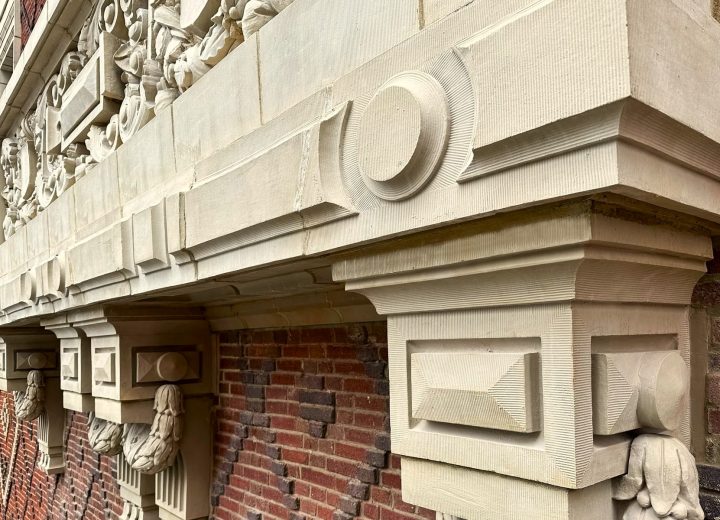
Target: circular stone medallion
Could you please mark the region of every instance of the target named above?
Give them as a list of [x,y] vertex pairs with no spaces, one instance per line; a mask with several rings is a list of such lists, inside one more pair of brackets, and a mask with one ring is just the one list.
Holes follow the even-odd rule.
[[439,166],[447,145],[449,130],[449,110],[444,90],[436,79],[422,72],[406,72],[394,77],[382,86],[368,104],[360,120],[358,131],[358,163],[360,171],[368,187],[375,195],[386,200],[400,200],[415,194],[429,181]]
[[181,380],[187,374],[188,364],[186,359],[182,354],[175,352],[168,352],[160,356],[157,361],[156,368],[158,374],[164,381],[173,382]]

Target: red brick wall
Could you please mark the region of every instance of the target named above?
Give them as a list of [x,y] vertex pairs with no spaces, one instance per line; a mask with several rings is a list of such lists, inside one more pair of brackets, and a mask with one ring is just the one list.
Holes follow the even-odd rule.
[[400,458],[389,453],[389,438],[386,328],[384,322],[363,327],[314,328],[223,334],[220,347],[220,391],[215,448],[216,460],[212,498],[217,520],[261,520],[315,518],[342,520],[353,518],[393,520],[435,519],[435,513],[403,503],[400,491]]
[[[66,442],[67,448],[65,473],[57,476],[48,476],[36,468],[37,455],[36,428],[35,422],[22,422],[17,429],[13,413],[14,407],[12,394],[0,392],[0,505],[0,518],[7,520],[68,520],[72,519],[95,520],[117,519],[122,511],[122,503],[115,477],[114,460],[94,453],[90,447],[87,438],[88,422],[86,415],[68,412],[66,419]],[[8,467],[12,470],[5,502]],[[13,464],[13,447],[15,455]]]
[[21,44],[24,47],[33,28],[36,24],[46,0],[21,0],[20,5]]

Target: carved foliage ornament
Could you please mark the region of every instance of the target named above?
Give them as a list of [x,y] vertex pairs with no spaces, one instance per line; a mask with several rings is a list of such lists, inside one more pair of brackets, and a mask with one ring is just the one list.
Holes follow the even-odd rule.
[[16,418],[21,421],[32,421],[41,416],[45,408],[45,384],[44,377],[41,371],[37,370],[32,370],[28,373],[27,380],[27,389],[23,392],[14,392],[15,402],[15,410]]
[[122,452],[123,427],[115,423],[98,418],[91,411],[90,416],[90,424],[88,436],[91,447],[97,453],[109,456],[117,455]]
[[133,469],[145,474],[155,474],[171,466],[174,462],[180,447],[183,429],[184,409],[182,392],[178,385],[163,385],[156,390],[154,406],[155,413],[152,425],[140,424],[130,424],[125,427],[123,442],[123,453],[127,461]]
[[632,444],[627,475],[614,481],[614,499],[619,500],[634,500],[626,510],[622,520],[657,520],[661,519],[692,520],[703,520],[705,516],[699,504],[699,491],[698,474],[694,459],[684,444],[675,438],[663,435],[646,434],[638,436]]

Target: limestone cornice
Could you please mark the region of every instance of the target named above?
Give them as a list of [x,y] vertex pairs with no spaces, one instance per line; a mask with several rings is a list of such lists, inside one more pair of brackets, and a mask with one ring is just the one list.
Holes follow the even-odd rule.
[[[353,3],[347,18],[360,26],[366,39],[379,28],[402,19],[403,30],[352,60],[315,64],[328,80],[323,84],[304,76],[296,64],[307,62],[299,44],[282,50],[272,42],[295,27],[326,23],[338,13],[323,1],[304,6],[301,0],[231,52],[115,150],[110,149],[57,197],[0,246],[0,322],[8,324],[122,298],[140,298],[198,283],[216,284],[228,274],[294,262],[301,271],[305,262],[409,235],[524,208],[608,193],[719,223],[720,134],[704,111],[691,110],[689,99],[674,99],[671,90],[685,88],[676,50],[667,44],[660,59],[665,68],[655,66],[646,48],[656,37],[641,29],[640,18],[668,27],[690,27],[686,45],[701,63],[714,59],[713,45],[720,43],[720,27],[700,23],[697,12],[666,0],[654,4],[616,0],[589,7],[552,1],[484,6],[475,1],[422,27],[412,0],[397,2],[372,19],[367,18],[376,5]],[[416,117],[415,127],[384,120],[382,104],[395,93]],[[393,142],[400,128],[411,128],[414,134],[390,149],[394,162],[378,163],[385,142]],[[714,82],[715,68],[697,66],[702,82]],[[217,102],[231,88],[242,88],[242,99]],[[446,112],[427,111],[428,100],[444,99]],[[715,104],[707,92],[697,92],[695,103]],[[324,38],[324,33],[309,31],[303,38]],[[546,27],[562,27],[561,33],[546,34]],[[396,191],[406,181],[412,189]],[[337,20],[337,35],[346,34]]]

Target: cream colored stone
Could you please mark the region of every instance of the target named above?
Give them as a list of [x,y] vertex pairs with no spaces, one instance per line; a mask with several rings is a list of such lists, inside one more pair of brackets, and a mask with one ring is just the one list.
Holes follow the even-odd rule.
[[673,351],[642,353],[615,353],[593,354],[593,425],[596,434],[609,435],[640,428],[648,428],[658,430],[676,430],[680,425],[689,394],[689,371],[686,362],[678,352]]
[[606,520],[614,517],[610,485],[606,482],[580,490],[570,490],[539,485],[534,483],[483,472],[410,458],[403,458],[403,499],[432,510],[440,510],[454,517],[469,520],[484,520],[489,517],[505,520],[510,520],[522,517],[544,520],[553,520],[559,518],[577,520]]
[[540,422],[539,361],[538,353],[512,354],[476,353],[469,349],[464,351],[440,348],[436,350],[431,347],[410,353],[411,406],[413,419],[514,431],[529,432],[538,431],[542,428]]
[[185,175],[177,175],[175,163],[175,154],[172,146],[159,146],[158,144],[168,139],[173,140],[173,125],[172,110],[166,110],[159,115],[139,131],[135,138],[118,149],[117,154],[117,163],[120,199],[126,216],[136,209],[145,208],[158,202],[163,195],[172,193],[192,180]]
[[74,286],[81,290],[89,284],[106,284],[118,280],[124,280],[135,274],[135,265],[133,261],[132,226],[131,221],[123,221],[76,245],[67,252],[67,283],[68,287]]
[[167,243],[165,225],[165,204],[163,199],[159,204],[135,214],[132,221],[134,262],[146,273],[166,267],[169,262],[167,250]]
[[[334,174],[340,162],[341,139],[347,110],[343,107],[304,131],[290,137],[271,148],[272,153],[267,153],[235,166],[221,177],[211,180],[184,195],[185,223],[185,246],[192,251],[195,259],[218,253],[218,249],[227,245],[222,243],[217,246],[213,243],[214,239],[226,237],[235,245],[245,245],[264,240],[269,236],[277,236],[352,215],[355,211]],[[247,177],[259,180],[253,191],[238,181]],[[246,211],[228,214],[224,208],[237,205],[244,206]],[[272,194],[273,204],[267,204],[262,194]]]
[[423,19],[424,27],[431,24],[470,4],[473,0],[426,0],[422,3],[423,13]]
[[[334,279],[346,280],[346,288],[367,295],[381,314],[388,315],[390,363],[391,428],[394,452],[415,459],[424,459],[571,488],[585,488],[625,472],[627,441],[619,436],[600,440],[593,433],[590,353],[595,344],[615,345],[615,352],[630,352],[646,342],[659,352],[646,359],[644,368],[650,414],[639,419],[653,428],[679,420],[678,436],[689,441],[687,402],[683,395],[658,384],[664,361],[672,359],[687,371],[689,352],[686,309],[694,284],[704,269],[700,255],[708,255],[707,242],[687,237],[674,242],[662,239],[663,228],[604,215],[600,207],[588,213],[555,213],[498,225],[465,230],[451,238],[438,234],[434,240],[395,242],[394,247],[339,262],[334,268]],[[540,434],[501,435],[486,428],[465,429],[440,422],[454,410],[466,409],[467,398],[457,394],[432,417],[416,417],[416,399],[425,384],[412,367],[418,352],[446,353],[429,367],[452,374],[463,373],[452,362],[453,356],[494,352],[502,353],[539,351],[541,360],[542,394],[543,419]],[[465,423],[490,425],[493,415],[489,407],[479,419],[468,413]],[[647,284],[660,269],[666,284]],[[566,243],[564,248],[536,248],[536,244]],[[544,505],[537,516],[551,518],[552,507]],[[492,379],[493,366],[483,362],[484,377]],[[678,365],[669,367],[670,377],[678,378]],[[429,507],[466,517],[451,510],[425,503]],[[677,247],[672,258],[660,252]],[[451,387],[455,374],[443,381]],[[670,344],[677,352],[663,352]],[[676,342],[661,339],[674,336]]]
[[110,224],[119,220],[120,212],[120,198],[118,180],[118,162],[115,154],[111,154],[105,161],[89,171],[86,175],[75,184],[74,192],[75,204],[75,227],[79,237],[84,237],[105,227]]
[[[208,324],[177,309],[196,306],[217,329],[338,323],[389,316],[393,446],[403,458],[405,499],[452,517],[616,518],[607,479],[624,474],[632,436],[614,433],[672,428],[683,442],[690,438],[687,404],[682,383],[689,357],[686,303],[711,251],[708,236],[720,220],[720,172],[714,62],[720,29],[700,2],[613,0],[588,5],[560,0],[351,2],[344,0],[252,1],[242,17],[245,2],[179,2],[143,18],[118,1],[110,19],[85,1],[50,0],[0,99],[8,241],[0,246],[0,324],[42,324],[62,333],[60,365],[64,405],[119,423],[150,423],[156,387],[174,380],[188,398],[203,401],[213,390]],[[185,449],[210,431],[197,409],[179,456],[159,477],[156,497],[130,471],[121,475],[127,517],[197,518],[207,515],[206,482],[186,475],[207,475],[208,451]],[[94,120],[102,69],[123,71],[109,94],[119,105]],[[53,126],[55,103],[43,108],[39,95],[53,89],[58,66],[66,129]],[[89,142],[63,150],[56,137],[88,128]],[[41,355],[31,351],[14,360],[22,367],[46,366]],[[358,290],[372,301],[346,293],[326,275],[330,263],[347,290]],[[61,454],[53,440],[42,451],[49,469]],[[117,54],[102,50],[104,40],[123,42]],[[186,491],[186,505],[165,490]],[[683,32],[681,45],[666,36]],[[138,24],[126,31],[119,18]],[[132,299],[143,311],[127,311]],[[179,307],[157,308],[162,300]]]
[[182,174],[192,172],[196,163],[222,149],[237,139],[260,127],[260,98],[258,73],[257,40],[253,37],[231,53],[213,69],[213,74],[202,78],[186,93],[181,96],[172,106],[174,129],[174,144],[178,170]]
[[[392,2],[373,0],[358,2],[351,0],[341,0],[332,2],[294,3],[258,34],[263,121],[267,122],[341,76],[384,52],[419,30],[418,5],[417,0],[399,0]],[[307,30],[299,32],[292,28],[302,25]],[[280,51],[277,45],[278,40],[285,42]],[[323,53],[316,53],[313,49],[323,49]],[[392,26],[392,30],[387,30],[388,24]]]

